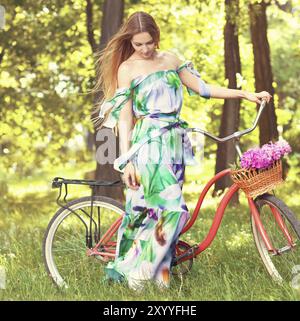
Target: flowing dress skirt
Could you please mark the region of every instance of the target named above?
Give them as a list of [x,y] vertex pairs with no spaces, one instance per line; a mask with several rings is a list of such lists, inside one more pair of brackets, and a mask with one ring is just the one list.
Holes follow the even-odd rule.
[[[155,280],[159,286],[168,287],[170,282],[171,263],[175,253],[175,247],[181,231],[189,218],[189,213],[182,194],[182,189],[185,167],[183,147],[184,136],[180,128],[172,128],[165,133],[153,139],[139,149],[132,161],[135,167],[138,180],[140,184],[138,190],[126,189],[126,199],[125,214],[121,225],[118,231],[118,235],[115,261],[109,263],[106,268],[107,278],[122,281],[127,281],[129,286],[134,289],[141,288],[144,280]],[[135,125],[132,142],[136,144],[142,136],[149,135],[151,131],[166,125],[166,123],[147,119]]]

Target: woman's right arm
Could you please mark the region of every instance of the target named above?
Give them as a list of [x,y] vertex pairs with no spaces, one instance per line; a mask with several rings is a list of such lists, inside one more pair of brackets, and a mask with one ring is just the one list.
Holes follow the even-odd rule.
[[[131,143],[131,136],[134,126],[134,120],[132,106],[132,99],[129,99],[122,109],[120,113],[118,125],[119,138],[120,150],[121,154],[125,153],[130,149]],[[138,189],[134,165],[130,161],[124,169],[123,179],[125,184],[130,188],[135,190]],[[131,80],[130,79],[129,67],[125,65],[127,64],[123,64],[119,67],[118,74],[118,87],[120,88],[124,87],[129,88]]]

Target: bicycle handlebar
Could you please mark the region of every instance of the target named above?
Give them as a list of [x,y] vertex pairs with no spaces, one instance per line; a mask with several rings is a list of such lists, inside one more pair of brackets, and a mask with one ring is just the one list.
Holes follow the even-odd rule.
[[257,113],[257,115],[252,127],[244,130],[242,131],[237,131],[230,135],[221,138],[221,137],[214,136],[214,135],[200,128],[187,128],[186,130],[189,132],[197,132],[201,133],[206,136],[216,141],[221,143],[225,142],[234,138],[239,138],[244,135],[253,131],[256,127],[263,111],[266,105],[266,100],[263,100]]

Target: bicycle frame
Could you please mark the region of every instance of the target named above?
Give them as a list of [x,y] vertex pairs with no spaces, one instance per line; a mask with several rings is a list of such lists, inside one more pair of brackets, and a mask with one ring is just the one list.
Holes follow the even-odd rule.
[[[227,206],[235,193],[240,189],[234,182],[222,198],[216,211],[212,224],[208,233],[202,242],[185,251],[179,256],[175,260],[172,264],[176,265],[190,259],[195,258],[202,252],[208,248],[214,239],[218,231]],[[220,179],[227,175],[230,175],[230,169],[225,169],[216,175],[206,184],[201,193],[195,208],[189,220],[183,229],[180,235],[182,235],[188,231],[193,225],[197,219],[204,199],[211,187]],[[122,221],[122,216],[119,219],[115,221],[94,248],[88,250],[87,254],[91,256],[95,255],[99,255],[107,259],[115,257],[115,253],[111,252],[110,253],[98,251],[99,247],[103,246],[104,247],[111,238],[117,231]],[[255,223],[262,238],[268,250],[272,252],[275,255],[279,254],[272,244],[260,218],[260,216],[253,199],[248,197],[248,202],[251,213],[253,215]],[[293,246],[293,241],[281,217],[281,216],[275,208],[271,208],[271,209],[276,221],[283,232],[290,245]],[[109,243],[110,246],[116,243]]]
[[[182,262],[193,258],[197,256],[207,248],[211,244],[215,237],[219,228],[227,206],[235,193],[239,191],[239,187],[234,183],[228,190],[222,198],[217,209],[210,229],[204,240],[198,244],[185,251],[174,260],[172,264],[176,265]],[[106,232],[94,247],[91,247],[92,223],[97,224],[93,219],[93,200],[92,202],[90,217],[90,231],[86,225],[87,235],[87,247],[88,245],[87,255],[90,256],[98,255],[105,260],[115,257],[114,249],[109,248],[115,246],[116,242],[110,242],[111,238],[117,231],[122,221],[122,217],[118,218]],[[240,137],[253,131],[257,125],[266,103],[265,99],[261,104],[257,114],[256,118],[252,127],[242,131],[238,131],[226,137],[220,138],[213,135],[199,128],[188,128],[185,130],[200,133],[220,143],[233,140],[238,154],[241,158],[241,151],[238,143]],[[225,169],[216,175],[206,184],[201,193],[193,213],[190,219],[182,230],[181,235],[187,232],[194,224],[198,216],[204,199],[212,185],[225,176],[230,175],[231,169]],[[280,254],[278,250],[274,248],[260,218],[259,213],[253,198],[247,197],[250,210],[259,233],[268,251],[276,255]],[[294,246],[292,238],[288,231],[280,214],[276,209],[270,206],[273,215],[283,234],[292,248]],[[103,184],[103,182],[89,181],[84,182],[92,187]],[[114,185],[119,181],[111,183],[104,182],[106,185]],[[71,180],[72,183],[82,183],[82,181]],[[55,186],[62,183],[58,181],[55,181]],[[94,193],[93,187],[92,189],[92,201]],[[103,249],[106,251],[101,251]]]
[[[217,209],[210,229],[204,240],[200,243],[192,248],[192,250],[187,251],[180,256],[177,260],[177,264],[189,259],[197,257],[199,254],[208,248],[214,239],[220,226],[222,220],[225,213],[226,208],[233,196],[240,188],[234,183],[228,190],[222,198]],[[227,175],[230,175],[230,169],[225,169],[213,177],[206,185],[202,191],[199,197],[197,204],[191,217],[187,224],[182,231],[181,235],[186,232],[192,227],[196,220],[198,216],[204,199],[211,187],[213,185],[220,179]],[[273,247],[265,229],[263,225],[253,199],[248,197],[248,202],[251,212],[254,217],[255,222],[264,241],[269,251],[276,253],[275,249]],[[283,221],[280,223],[284,225]]]

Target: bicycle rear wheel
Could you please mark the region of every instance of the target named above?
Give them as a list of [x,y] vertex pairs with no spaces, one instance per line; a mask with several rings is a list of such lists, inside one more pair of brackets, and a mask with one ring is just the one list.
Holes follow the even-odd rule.
[[[300,284],[295,284],[295,272],[300,266],[300,222],[291,210],[280,200],[274,196],[269,194],[265,194],[259,197],[254,201],[259,212],[260,218],[273,246],[277,253],[269,252],[266,245],[261,236],[255,224],[253,215],[251,215],[252,230],[255,243],[261,258],[268,272],[274,281],[281,283],[284,282],[289,282],[293,287],[298,288]],[[275,218],[276,214],[279,214],[277,221]]]
[[[44,237],[43,246],[43,253],[45,265],[50,277],[60,287],[68,288],[79,283],[94,282],[99,282],[100,274],[99,263],[106,260],[110,256],[100,255],[88,255],[88,251],[95,246],[112,225],[115,225],[112,236],[107,239],[99,249],[101,252],[108,253],[113,260],[116,245],[118,224],[124,213],[124,208],[122,204],[110,198],[102,196],[93,196],[93,211],[91,211],[91,197],[85,197],[67,203],[64,208],[60,208],[49,223]],[[93,220],[91,220],[91,212]]]

